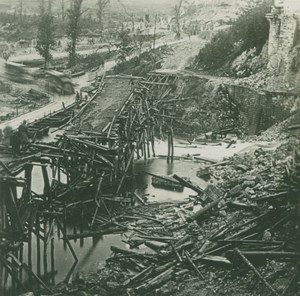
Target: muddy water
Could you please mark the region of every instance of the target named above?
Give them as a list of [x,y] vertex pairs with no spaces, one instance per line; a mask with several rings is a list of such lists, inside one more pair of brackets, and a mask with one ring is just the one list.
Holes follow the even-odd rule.
[[[70,275],[70,271],[74,275],[79,272],[84,273],[92,272],[99,269],[111,255],[110,246],[114,245],[125,248],[130,248],[121,240],[125,240],[124,235],[118,234],[106,235],[102,237],[72,240],[71,244],[79,260],[74,268],[74,259],[68,247],[64,244],[63,239],[59,237],[59,233],[55,225],[54,230],[53,251],[49,242],[47,249],[47,277],[42,276],[46,273],[43,257],[44,245],[41,240],[41,278],[50,283],[58,283],[66,279]],[[200,165],[191,161],[179,160],[175,160],[172,164],[168,164],[166,159],[153,158],[146,161],[142,160],[135,161],[136,180],[137,188],[142,196],[146,195],[151,202],[157,202],[183,200],[191,195],[195,195],[194,191],[185,188],[183,192],[170,191],[153,187],[151,183],[152,177],[141,172],[148,172],[160,175],[171,175],[175,173],[181,176],[189,177],[193,180],[198,180],[199,185],[201,180],[196,177],[196,171]],[[33,170],[33,179],[32,190],[37,194],[42,194],[44,186],[41,167],[37,166]],[[37,239],[35,235],[32,235],[32,262],[33,270],[37,273]],[[75,232],[79,232],[79,228],[71,227],[67,227],[67,233],[72,234]],[[24,243],[24,262],[28,264],[27,251],[28,245]],[[161,153],[167,150],[163,142],[158,149]],[[48,173],[51,183],[51,171],[49,167]],[[66,182],[66,178],[62,178],[62,182]]]
[[[125,239],[122,234],[113,234],[102,237],[87,238],[78,240],[72,240],[71,244],[78,258],[78,262],[77,265],[69,249],[62,239],[58,235],[58,231],[56,227],[54,227],[54,247],[52,252],[50,242],[47,246],[46,255],[47,253],[47,261],[46,265],[44,261],[44,243],[41,241],[40,277],[47,283],[56,284],[69,278],[77,274],[78,272],[85,273],[96,271],[105,265],[105,260],[109,258],[111,254],[110,246],[114,245],[125,248],[126,246],[124,242],[121,241]],[[37,244],[37,239],[35,235],[32,235],[32,263],[33,271],[38,274],[37,261],[38,263]],[[29,264],[27,256],[28,252],[28,244],[24,244],[24,251],[23,249],[24,262]],[[68,228],[67,231],[68,234],[74,233],[74,229]],[[28,278],[24,276],[24,281],[28,280]],[[54,254],[53,259],[51,254]],[[44,267],[47,266],[46,271]]]
[[140,160],[135,163],[136,179],[137,187],[141,195],[147,196],[149,202],[160,202],[175,201],[187,199],[190,195],[194,195],[197,193],[189,188],[184,188],[183,192],[180,192],[157,188],[152,185],[152,176],[148,175],[142,172],[147,172],[158,175],[170,176],[176,174],[182,177],[187,177],[192,180],[197,181],[197,184],[203,187],[206,185],[200,179],[196,180],[196,173],[200,165],[192,161],[182,160],[176,160],[172,163],[167,163],[166,159],[154,158],[156,159],[150,159],[146,161]]

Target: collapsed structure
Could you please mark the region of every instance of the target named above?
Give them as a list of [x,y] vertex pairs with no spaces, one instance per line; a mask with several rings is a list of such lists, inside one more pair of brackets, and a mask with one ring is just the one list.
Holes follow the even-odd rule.
[[[133,161],[135,156],[147,159],[151,154],[155,155],[154,144],[154,134],[156,128],[162,133],[167,133],[169,140],[169,156],[171,161],[173,153],[172,112],[164,100],[174,89],[174,77],[153,74],[146,80],[139,78],[122,76],[116,77],[107,77],[99,83],[98,90],[89,102],[83,105],[79,111],[66,122],[60,119],[59,113],[53,114],[33,124],[38,130],[28,127],[31,132],[39,133],[44,132],[45,127],[67,127],[67,132],[57,138],[55,142],[46,144],[37,142],[31,144],[26,156],[11,162],[5,163],[1,162],[1,224],[3,241],[1,245],[1,269],[6,274],[1,285],[5,292],[7,281],[10,275],[14,288],[22,286],[22,270],[26,270],[30,277],[46,288],[39,276],[33,273],[31,256],[32,252],[31,247],[32,232],[40,238],[40,224],[44,223],[44,234],[42,238],[45,250],[52,236],[54,223],[59,228],[75,259],[76,255],[69,242],[64,228],[69,213],[79,208],[82,212],[92,204],[96,209],[90,222],[91,230],[101,209],[105,209],[111,216],[109,204],[117,202],[133,204],[136,198],[141,199],[134,191],[133,176]],[[33,179],[32,173],[34,167],[41,167],[44,187],[42,196],[31,190]],[[96,111],[94,126],[88,130],[83,129],[86,119]],[[123,228],[113,226],[108,229],[95,231],[98,235],[123,230]],[[28,264],[23,263],[23,243],[28,243]],[[107,101],[106,107],[101,111],[93,106],[97,100]],[[88,233],[81,233],[80,237],[89,236],[96,233],[92,231]],[[71,110],[59,111],[72,114]],[[13,270],[13,266],[17,266],[18,271]],[[17,241],[19,247],[14,247]]]

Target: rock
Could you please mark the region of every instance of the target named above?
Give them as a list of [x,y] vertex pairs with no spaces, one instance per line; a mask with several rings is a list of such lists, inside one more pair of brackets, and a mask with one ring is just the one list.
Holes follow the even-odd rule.
[[224,195],[223,189],[222,191],[219,187],[212,185],[208,185],[204,192],[203,196],[200,198],[204,201],[208,203],[217,200],[219,198]]
[[135,293],[133,288],[127,288],[126,291],[127,295],[130,296],[135,296]]
[[32,292],[28,292],[26,293],[18,295],[20,296],[34,296],[34,293]]
[[247,166],[240,164],[236,166],[236,170],[237,169],[241,170],[245,172],[249,169]]
[[256,183],[255,181],[244,181],[243,184],[244,187],[255,187]]
[[174,294],[177,290],[177,284],[175,282],[171,281],[167,283],[160,288],[155,290],[156,293],[154,294],[159,295],[174,295]]
[[220,216],[224,217],[228,216],[227,215],[226,211],[223,210],[219,212]]
[[241,193],[243,189],[244,188],[240,185],[237,185],[231,189],[228,193],[228,196],[235,196]]

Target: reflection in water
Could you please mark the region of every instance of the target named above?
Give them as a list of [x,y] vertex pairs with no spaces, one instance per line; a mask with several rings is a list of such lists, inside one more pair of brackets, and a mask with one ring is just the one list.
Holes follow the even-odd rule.
[[[40,223],[40,229],[33,229],[32,239],[30,243],[24,243],[22,254],[23,262],[32,267],[33,272],[37,274],[45,283],[53,285],[65,280],[69,280],[72,275],[78,272],[86,273],[95,271],[103,265],[110,256],[111,252],[110,248],[112,245],[125,248],[128,246],[122,241],[123,237],[121,234],[116,234],[106,235],[102,237],[92,237],[79,239],[70,241],[71,247],[73,248],[78,260],[76,265],[70,249],[63,238],[62,234],[56,223],[53,226],[49,239],[42,239],[49,235],[52,223],[49,220],[46,229],[44,223]],[[195,175],[200,166],[191,161],[177,160],[168,164],[165,159],[150,159],[145,161],[141,160],[135,162],[136,182],[140,195],[147,195],[150,201],[158,202],[182,200],[196,194],[192,189],[185,188],[183,192],[172,191],[156,188],[152,186],[152,177],[142,172],[148,172],[158,175],[170,175],[177,174],[182,177],[189,177],[191,180],[204,187],[201,180]],[[43,193],[44,187],[41,166],[34,166],[32,176],[32,191],[38,195]],[[78,225],[65,228],[67,234],[79,233],[87,230],[87,226],[80,222],[84,221],[79,213],[78,215]],[[22,281],[32,286],[33,284],[27,273],[22,271]],[[51,169],[47,167],[49,177],[51,182]],[[65,176],[61,176],[63,182],[65,183]]]
[[[32,264],[32,270],[44,280],[48,284],[56,284],[62,281],[69,279],[71,275],[79,272],[88,273],[86,272],[96,271],[111,255],[110,246],[113,245],[126,248],[125,243],[122,242],[123,236],[120,234],[113,234],[95,238],[85,238],[81,244],[80,240],[72,240],[70,242],[78,258],[78,263],[74,262],[74,258],[69,248],[65,248],[63,239],[58,236],[58,229],[56,225],[54,226],[53,245],[53,251],[50,246],[51,245],[45,245],[44,242],[40,242],[40,247],[38,247],[38,239],[36,234],[32,234],[32,241],[31,246],[32,252],[31,263],[27,257],[28,251],[28,244],[24,243],[23,254],[24,262],[29,265]],[[22,277],[26,283],[29,279],[25,272]],[[68,234],[73,233],[73,228],[67,228]],[[37,250],[41,250],[42,256],[38,254]],[[46,251],[44,251],[44,246],[46,246]],[[51,270],[47,269],[51,266]]]
[[197,171],[199,168],[195,162],[189,161],[180,160],[176,160],[172,163],[167,163],[165,159],[150,159],[145,161],[143,160],[136,161],[135,165],[136,177],[136,181],[139,192],[142,195],[147,195],[150,201],[154,202],[158,202],[173,201],[182,200],[189,197],[189,195],[195,195],[196,193],[192,190],[188,188],[184,188],[184,192],[179,192],[167,190],[156,188],[152,186],[152,177],[142,172],[148,172],[157,175],[171,175],[176,174],[182,177],[187,177],[198,184],[202,187],[205,187],[205,182],[199,179],[196,175]]

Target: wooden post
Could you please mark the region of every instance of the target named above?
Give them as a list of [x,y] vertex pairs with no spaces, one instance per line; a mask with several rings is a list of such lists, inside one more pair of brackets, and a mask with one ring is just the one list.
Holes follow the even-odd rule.
[[149,132],[149,128],[147,127],[146,131],[145,129],[146,136],[147,146],[148,158],[150,158],[151,157],[150,150],[149,138],[150,134]]
[[37,212],[36,219],[36,227],[37,244],[37,274],[40,278],[41,274],[41,250],[40,233],[40,217],[38,213]]
[[[32,212],[30,219],[28,229],[28,260],[28,267],[31,271],[32,269],[32,232],[34,221],[35,218],[33,213]],[[32,280],[31,276],[31,272],[29,275],[29,280]]]
[[147,153],[146,148],[146,144],[145,129],[142,135],[143,143],[143,150],[144,160],[147,160]]
[[55,260],[54,243],[54,228],[53,226],[50,234],[51,235],[50,246],[50,250],[51,254],[50,252],[51,264],[51,271],[52,279],[51,277],[52,281],[51,284],[54,285],[55,283]]
[[28,164],[26,165],[25,166],[25,177],[27,185],[26,186],[23,190],[23,197],[25,202],[29,202],[29,201],[31,198],[31,193],[32,175],[33,166],[32,164]]
[[42,171],[44,182],[44,195],[48,196],[47,197],[49,202],[53,201],[51,200],[51,196],[50,192],[51,190],[49,178],[48,174],[47,167],[43,165],[42,167]]
[[171,143],[170,130],[168,130],[168,150],[167,159],[167,163],[171,162],[170,161],[171,149]]
[[[24,253],[23,243],[22,243],[19,250],[19,260],[22,264],[23,260],[23,251]],[[21,283],[23,278],[23,273],[21,268],[20,270],[19,273],[19,279]]]
[[15,198],[13,191],[12,184],[11,186],[8,184],[3,182],[1,183],[0,181],[0,196],[5,198],[6,209],[9,215],[10,219],[10,225],[12,229],[12,230],[19,231],[23,231],[23,226],[21,222]]
[[152,127],[151,137],[152,151],[153,157],[157,156],[155,154],[155,135],[154,124]]
[[57,218],[56,220],[57,224],[61,231],[63,235],[63,238],[68,246],[74,258],[75,262],[78,262],[78,259],[74,250],[68,238],[66,233],[61,225],[61,224]]
[[[45,239],[44,241],[43,258],[44,271],[44,275],[47,275],[48,271],[48,267],[47,254],[47,240]],[[48,222],[47,218],[44,217],[44,236],[43,234],[44,238],[48,238],[47,237],[48,233]]]

